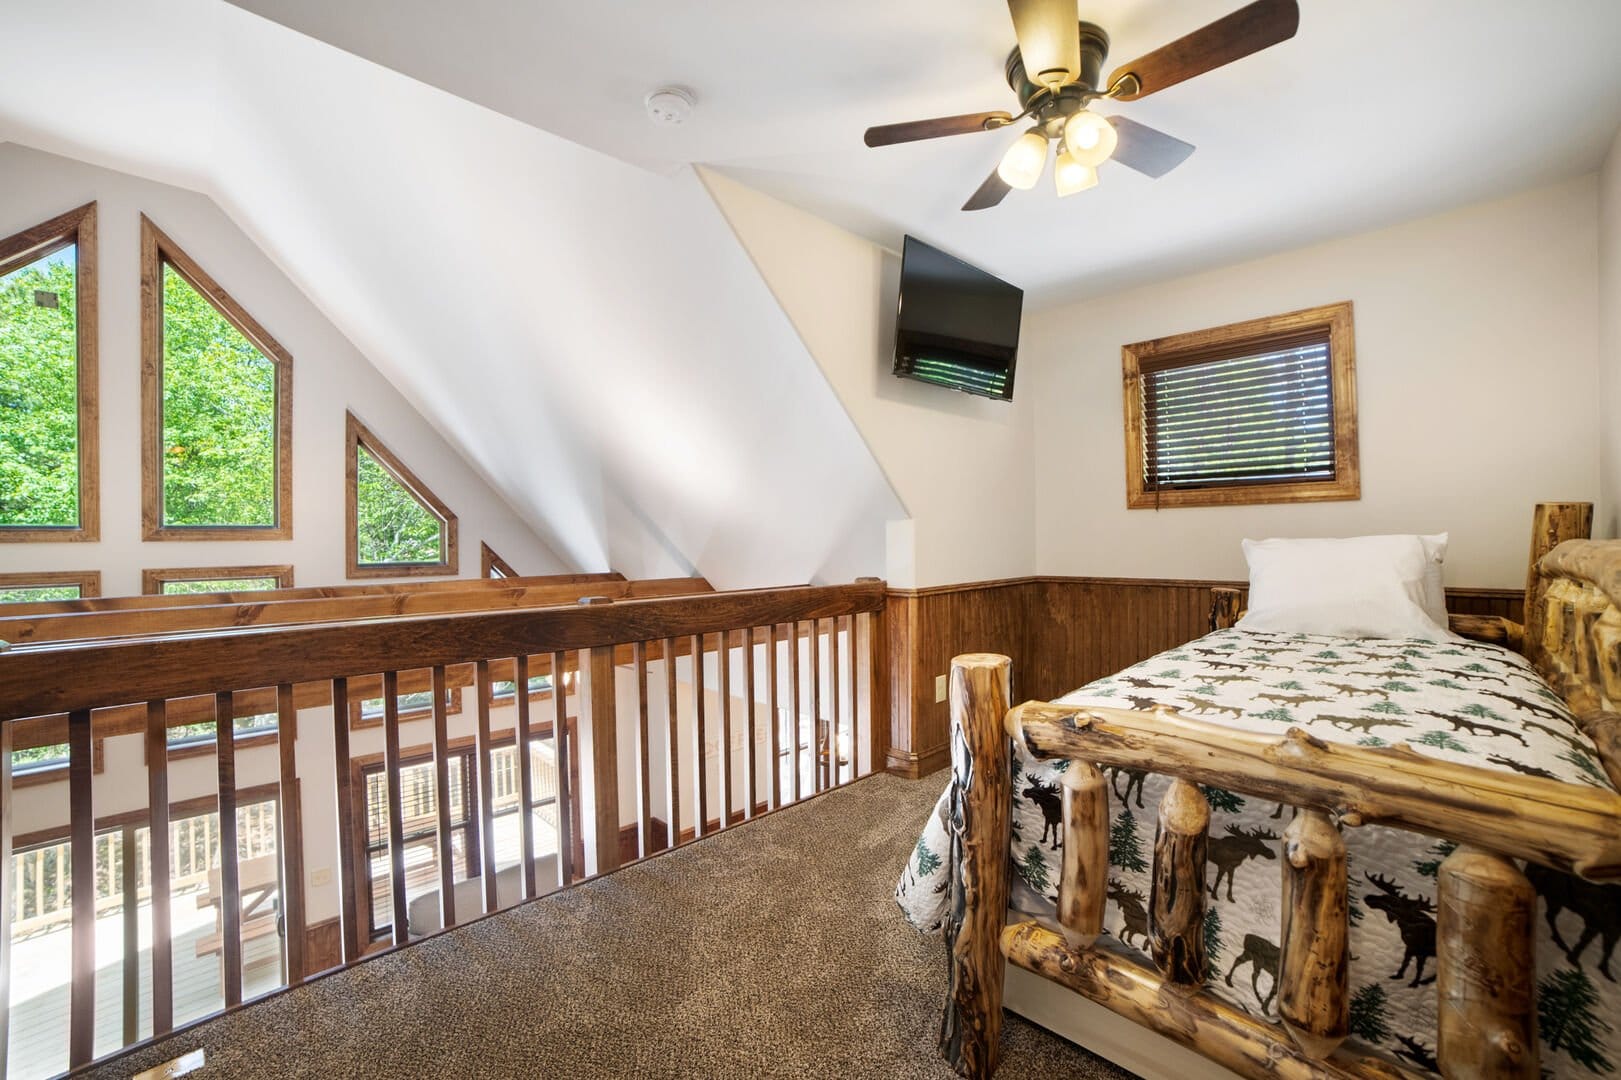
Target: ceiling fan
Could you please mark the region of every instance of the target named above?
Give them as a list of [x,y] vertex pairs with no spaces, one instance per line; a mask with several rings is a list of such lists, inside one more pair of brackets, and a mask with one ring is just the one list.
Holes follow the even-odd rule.
[[1002,128],[1030,119],[1032,125],[1006,151],[999,165],[961,208],[966,212],[997,206],[1012,188],[1032,189],[1044,170],[1050,143],[1059,143],[1054,179],[1060,198],[1096,185],[1098,166],[1112,159],[1153,178],[1161,177],[1186,159],[1195,146],[1122,116],[1101,117],[1087,107],[1095,100],[1132,101],[1230,63],[1295,36],[1299,19],[1298,0],[1259,0],[1116,69],[1104,84],[1100,79],[1110,40],[1100,26],[1078,20],[1078,0],[1007,0],[1018,44],[1007,59],[1006,76],[1022,107],[1016,116],[1005,111],[984,112],[871,127],[863,139],[871,147]]

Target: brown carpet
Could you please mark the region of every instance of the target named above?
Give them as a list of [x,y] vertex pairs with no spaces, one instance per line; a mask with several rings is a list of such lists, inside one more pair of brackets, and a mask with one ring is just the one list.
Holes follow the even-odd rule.
[[[259,1003],[103,1067],[94,1076],[126,1076],[203,1045],[208,1066],[198,1077],[849,1077],[950,1078],[934,1047],[944,983],[943,944],[914,932],[891,899],[893,884],[939,791],[939,778],[914,783],[880,775],[612,875],[476,923]],[[1002,1077],[1123,1077],[1129,1074],[1010,1014],[1004,1037]]]

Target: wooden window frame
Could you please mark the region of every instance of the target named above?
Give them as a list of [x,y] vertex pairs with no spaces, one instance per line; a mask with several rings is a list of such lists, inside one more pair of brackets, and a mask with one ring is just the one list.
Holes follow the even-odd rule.
[[[358,579],[433,576],[455,576],[458,572],[458,521],[456,515],[394,454],[350,411],[346,411],[345,520],[346,578]],[[358,560],[358,452],[362,446],[393,478],[415,496],[422,505],[441,522],[441,545],[445,556],[442,561],[429,563],[360,564]]]
[[99,459],[99,416],[97,203],[91,202],[0,241],[0,277],[67,246],[75,246],[75,286],[78,484],[79,520],[77,526],[0,526],[0,542],[92,542],[100,540]]
[[516,578],[520,576],[511,565],[485,543],[481,540],[480,544],[481,554],[481,578],[497,580],[512,578]]
[[[384,727],[385,718],[382,712],[367,717],[364,711],[366,701],[383,699],[379,698],[363,698],[351,696],[349,703],[349,720],[351,731]],[[400,722],[430,718],[434,715],[432,701],[425,705],[398,709],[398,718]],[[446,696],[446,717],[463,713],[463,687],[449,687]]]
[[270,565],[178,568],[150,568],[142,570],[142,595],[163,595],[163,586],[168,582],[202,581],[253,578],[273,578],[276,582],[275,589],[288,589],[294,587],[294,567],[286,564]]
[[[0,589],[76,585],[79,589],[79,598],[97,597],[101,596],[101,572],[94,570],[81,571],[0,572]],[[0,613],[5,612],[5,605],[0,605]]]
[[[143,213],[140,219],[141,297],[142,539],[148,541],[280,541],[293,539],[293,357],[225,290]],[[272,525],[227,526],[223,525],[175,526],[163,522],[163,265],[170,266],[275,367],[275,498],[276,520]]]
[[[1352,302],[1344,302],[1126,345],[1122,350],[1125,414],[1126,493],[1128,509],[1138,509],[1355,500],[1360,498],[1359,452]],[[1333,404],[1335,476],[1332,480],[1216,485],[1185,489],[1156,490],[1145,487],[1143,473],[1143,368],[1151,364],[1156,368],[1206,362],[1263,348],[1275,340],[1326,330],[1328,339]]]

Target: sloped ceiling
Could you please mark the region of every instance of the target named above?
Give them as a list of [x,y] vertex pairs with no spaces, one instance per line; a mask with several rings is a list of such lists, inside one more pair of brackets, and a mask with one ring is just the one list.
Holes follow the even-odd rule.
[[6,4],[7,73],[0,81],[0,137],[199,190],[214,197],[557,551],[587,570],[614,568],[636,576],[697,570],[724,588],[883,572],[883,523],[905,513],[831,390],[690,168],[658,175],[527,125],[215,0],[91,0],[70,5]]
[[[488,0],[232,0],[244,7],[545,129],[656,170],[698,161],[894,249],[909,231],[1025,287],[1038,306],[1288,249],[1595,171],[1621,119],[1621,4],[1613,0],[1301,0],[1300,33],[1284,44],[1136,103],[1099,104],[1195,143],[1199,149],[1185,165],[1158,181],[1108,165],[1096,190],[1059,202],[1048,178],[991,210],[966,215],[957,209],[995,165],[1014,130],[870,150],[860,140],[867,125],[1011,106],[1002,68],[1013,41],[1005,0],[819,0],[815,5],[732,0],[573,3]],[[1110,69],[1240,7],[1244,0],[1081,0],[1080,13],[1111,34]],[[688,85],[698,95],[697,113],[679,129],[657,129],[643,115],[643,95],[669,83]]]

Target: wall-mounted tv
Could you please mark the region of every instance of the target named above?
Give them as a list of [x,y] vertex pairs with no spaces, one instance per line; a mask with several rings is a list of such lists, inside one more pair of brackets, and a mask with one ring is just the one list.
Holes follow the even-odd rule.
[[894,374],[973,394],[1011,400],[1024,291],[908,235],[904,243],[898,306]]

